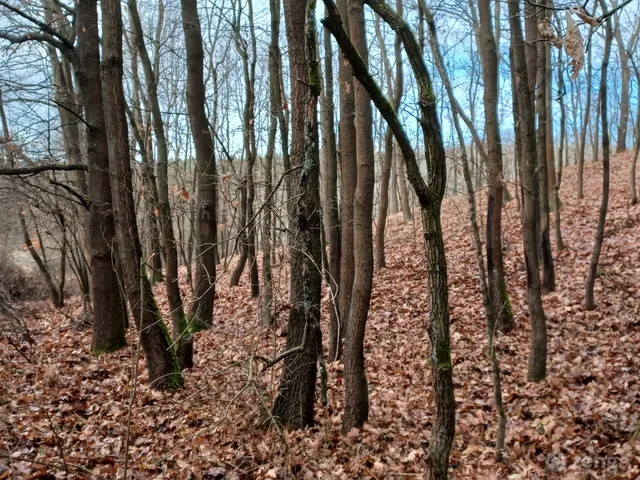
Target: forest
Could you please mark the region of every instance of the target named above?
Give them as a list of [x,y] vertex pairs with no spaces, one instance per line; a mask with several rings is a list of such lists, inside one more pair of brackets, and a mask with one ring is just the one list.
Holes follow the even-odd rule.
[[441,0],[0,0],[0,479],[571,479],[640,479],[640,209],[636,184],[640,139],[640,3],[633,0]]

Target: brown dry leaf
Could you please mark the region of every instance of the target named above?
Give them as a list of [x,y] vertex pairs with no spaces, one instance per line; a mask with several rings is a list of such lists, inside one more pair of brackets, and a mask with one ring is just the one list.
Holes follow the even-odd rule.
[[584,43],[581,34],[572,17],[570,11],[566,11],[567,32],[564,38],[565,53],[571,58],[571,79],[575,80],[577,77],[584,64]]
[[551,43],[558,48],[562,48],[563,43],[561,38],[558,37],[555,30],[551,24],[548,21],[544,20],[537,25],[539,34],[542,39]]
[[583,7],[574,6],[569,9],[569,11],[579,17],[582,21],[591,26],[596,27],[600,24],[600,21],[595,17],[588,15]]

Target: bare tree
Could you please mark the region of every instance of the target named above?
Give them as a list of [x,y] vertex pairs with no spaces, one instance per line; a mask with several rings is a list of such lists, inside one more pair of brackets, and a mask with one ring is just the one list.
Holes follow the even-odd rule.
[[314,402],[318,355],[322,350],[320,323],[321,285],[322,281],[320,233],[322,228],[322,221],[320,213],[319,155],[317,115],[317,104],[321,88],[320,72],[317,57],[315,23],[315,1],[284,0],[284,9],[287,37],[289,45],[292,116],[292,141],[291,164],[301,170],[296,184],[291,183],[293,197],[297,198],[290,220],[291,238],[291,306],[287,329],[287,349],[278,393],[272,412],[284,424],[293,428],[301,428],[314,425]]
[[[610,16],[606,21],[606,31],[604,53],[601,66],[601,72],[600,93],[599,97],[601,108],[602,142],[603,156],[602,160],[603,174],[603,187],[597,227],[594,245],[585,286],[585,309],[590,310],[595,309],[594,288],[597,273],[599,258],[601,253],[604,237],[606,218],[608,207],[610,183],[610,143],[608,118],[607,77],[613,33]],[[606,9],[604,0],[600,0],[600,4],[604,13]]]

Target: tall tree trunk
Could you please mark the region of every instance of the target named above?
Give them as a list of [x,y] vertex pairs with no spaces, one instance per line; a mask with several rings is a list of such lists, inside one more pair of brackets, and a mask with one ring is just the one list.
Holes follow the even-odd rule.
[[[345,332],[345,322],[349,315],[355,270],[354,261],[354,200],[357,178],[356,134],[355,113],[354,82],[351,71],[344,53],[340,50],[339,63],[339,87],[340,105],[339,138],[341,178],[340,206],[341,240],[341,253],[339,295],[339,316],[331,331],[329,358],[331,362],[341,359]],[[349,20],[347,14],[347,0],[338,0],[338,7],[346,29],[349,30]]]
[[292,165],[301,168],[297,183],[292,185],[292,192],[297,198],[290,223],[291,237],[291,305],[287,330],[287,354],[285,358],[279,390],[273,409],[274,416],[287,426],[294,428],[302,428],[313,425],[314,402],[318,355],[321,351],[320,310],[322,276],[320,234],[322,223],[320,212],[319,157],[317,115],[317,101],[321,91],[319,66],[316,60],[315,1],[284,0],[284,11],[287,38],[289,46],[292,116]]
[[[558,100],[560,104],[560,134],[558,156],[558,166],[553,187],[556,207],[555,212],[555,232],[556,248],[559,252],[564,249],[564,243],[562,238],[561,225],[561,202],[559,193],[561,185],[563,170],[563,160],[565,155],[568,155],[568,151],[564,148],[566,137],[566,109],[564,101],[564,97],[566,92],[564,84],[564,76],[562,64],[562,50],[559,50],[557,63],[558,83]],[[549,122],[553,119],[548,117]]]
[[[584,198],[583,185],[585,154],[586,140],[587,130],[589,125],[589,121],[591,106],[592,76],[592,48],[589,48],[587,55],[587,74],[586,101],[583,113],[583,122],[580,134],[580,141],[578,159],[578,172],[577,176],[578,186],[577,195],[578,199]],[[591,28],[589,34],[589,35],[593,34]]]
[[210,328],[213,320],[216,274],[216,262],[215,247],[217,240],[217,181],[216,164],[211,137],[205,112],[206,99],[203,78],[203,53],[202,40],[196,0],[181,0],[182,23],[185,39],[187,62],[187,106],[190,126],[195,148],[197,168],[196,207],[197,211],[194,220],[195,225],[196,247],[195,258],[196,264],[195,283],[191,306],[188,314],[189,330],[194,333],[200,330]]
[[[324,132],[323,137],[323,147],[326,153],[327,165],[325,181],[326,195],[326,203],[325,207],[329,222],[328,237],[330,250],[329,271],[329,286],[331,294],[331,301],[329,305],[330,313],[330,330],[338,335],[340,318],[339,288],[340,284],[342,251],[341,246],[341,230],[337,179],[338,181],[338,163],[336,147],[334,92],[333,50],[330,32],[324,29],[325,69],[325,87],[323,113]],[[331,356],[331,350],[329,358],[333,359],[336,355]]]
[[[637,161],[640,154],[640,102],[638,102],[636,115],[635,138],[634,154],[630,171],[630,182],[629,186],[630,190],[630,202],[632,206],[637,204],[636,174]],[[634,68],[638,85],[640,85],[640,71],[634,63]]]
[[116,268],[118,255],[115,243],[115,231],[109,170],[109,159],[104,119],[99,47],[97,5],[96,0],[79,0],[76,6],[77,50],[78,61],[75,70],[77,81],[85,110],[88,174],[88,191],[91,202],[89,211],[88,230],[90,257],[91,285],[91,295],[93,302],[93,323],[91,353],[95,355],[112,352],[118,350],[126,345],[125,332],[126,310],[120,287]]
[[280,0],[270,0],[271,38],[268,63],[269,69],[270,107],[271,113],[267,146],[264,161],[264,217],[263,226],[264,232],[262,245],[263,249],[262,275],[263,287],[261,318],[263,326],[270,326],[273,322],[273,304],[272,266],[271,258],[274,247],[272,239],[273,202],[271,198],[273,194],[273,161],[277,131],[278,112],[281,108],[278,97],[279,79],[278,68],[279,54],[278,39],[280,31]]
[[[394,151],[393,146],[394,140],[392,131],[387,127],[384,139],[384,153],[382,169],[380,176],[380,200],[376,222],[376,264],[378,269],[386,268],[385,249],[385,236],[388,210],[389,206],[389,185],[392,169]],[[394,44],[395,70],[395,78],[392,82],[390,69],[383,37],[379,27],[379,19],[376,23],[378,41],[381,51],[382,60],[385,66],[388,96],[393,99],[392,104],[394,110],[398,111],[403,93],[403,72],[401,46],[401,41],[397,34]],[[396,0],[396,7],[398,15],[402,16],[402,0]]]
[[[373,282],[373,256],[372,225],[373,198],[375,182],[371,100],[364,86],[358,82],[354,82],[356,123],[357,183],[354,201],[354,258],[355,270],[351,303],[349,315],[346,319],[346,329],[344,353],[345,399],[345,410],[343,418],[343,432],[348,432],[352,427],[360,428],[368,418],[369,405],[368,398],[368,388],[364,363],[364,338]],[[368,57],[363,0],[348,0],[348,14],[351,40],[366,64]]]
[[157,157],[156,170],[158,209],[160,220],[162,242],[164,246],[166,265],[165,282],[169,306],[171,313],[177,356],[182,366],[188,368],[193,367],[193,341],[189,332],[178,282],[178,256],[176,242],[174,234],[169,197],[168,174],[168,149],[163,120],[158,99],[156,76],[145,43],[136,0],[128,0],[128,7],[133,41],[135,45],[142,64],[146,83],[148,102],[151,108],[153,130],[155,136]]
[[480,25],[480,39],[484,89],[485,132],[487,138],[489,162],[489,184],[487,210],[487,220],[486,239],[488,286],[494,312],[497,316],[496,320],[497,324],[503,331],[510,330],[514,325],[514,320],[505,280],[502,246],[502,234],[501,225],[503,194],[503,170],[502,147],[498,117],[498,54],[493,29],[493,15],[491,9],[490,0],[479,0],[478,6]]
[[[535,105],[537,120],[536,153],[537,161],[537,174],[539,198],[539,235],[542,269],[542,290],[548,292],[555,290],[555,275],[550,237],[549,183],[547,169],[547,85],[548,81],[547,72],[547,51],[549,47],[546,42],[541,41],[540,34],[536,30],[537,52],[536,98]],[[537,18],[541,17],[546,22],[546,11],[544,8],[538,12]],[[546,5],[546,0],[541,0],[541,5]]]
[[446,186],[446,159],[431,80],[424,63],[421,50],[408,24],[381,0],[366,0],[368,4],[400,35],[419,86],[420,123],[424,139],[428,174],[427,183],[422,178],[414,149],[395,112],[370,75],[365,62],[351,42],[342,26],[338,12],[331,0],[324,0],[329,10],[329,15],[322,23],[330,29],[352,66],[354,74],[368,92],[381,114],[390,125],[398,142],[407,166],[410,180],[421,206],[429,284],[431,311],[428,331],[431,345],[431,365],[436,407],[436,415],[431,434],[428,457],[429,479],[434,480],[447,479],[449,453],[452,445],[455,427],[455,405],[450,346],[447,269],[440,217],[440,209]]
[[541,298],[540,279],[538,260],[536,228],[536,221],[538,206],[534,193],[537,189],[535,176],[536,162],[535,114],[533,106],[533,98],[530,86],[527,60],[525,56],[524,38],[522,32],[520,6],[519,2],[509,2],[509,9],[512,63],[514,72],[513,76],[514,82],[512,88],[517,96],[518,112],[514,111],[514,120],[521,135],[520,142],[522,146],[521,160],[522,164],[522,191],[523,207],[521,216],[527,276],[527,300],[532,328],[528,375],[529,381],[541,382],[546,376],[546,354],[547,350],[546,331],[546,320]]
[[[629,121],[630,103],[630,90],[631,70],[629,64],[629,56],[622,37],[619,14],[614,14],[615,23],[614,34],[618,49],[618,54],[620,61],[621,73],[622,81],[620,95],[620,114],[617,131],[617,136],[616,153],[620,153],[626,150],[627,130]],[[636,26],[636,29],[640,27]]]
[[122,14],[119,0],[102,0],[102,31],[111,32],[103,40],[103,51],[102,80],[104,100],[104,114],[110,162],[110,172],[113,177],[111,185],[113,197],[119,251],[121,255],[125,292],[138,329],[140,333],[140,339],[147,363],[151,386],[160,389],[170,390],[181,386],[183,381],[180,371],[180,366],[175,355],[167,330],[155,300],[148,280],[141,269],[141,251],[134,204],[123,83],[122,42]]
[[[600,98],[602,132],[603,166],[603,189],[595,240],[586,281],[585,290],[585,309],[590,310],[595,309],[594,288],[600,255],[604,238],[606,218],[608,207],[609,195],[610,171],[609,167],[610,159],[610,145],[608,115],[607,81],[608,65],[613,35],[610,17],[606,21],[606,32],[604,52],[601,69]],[[604,0],[599,0],[603,11],[606,11]]]

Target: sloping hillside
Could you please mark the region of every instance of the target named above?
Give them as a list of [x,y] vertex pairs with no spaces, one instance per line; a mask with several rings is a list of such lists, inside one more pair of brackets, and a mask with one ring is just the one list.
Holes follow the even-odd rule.
[[[388,234],[388,268],[376,273],[366,340],[366,353],[371,403],[370,422],[362,431],[340,436],[343,391],[340,365],[328,364],[328,406],[317,403],[316,428],[301,432],[281,432],[270,423],[268,413],[280,373],[278,366],[264,372],[262,362],[249,360],[255,354],[275,356],[282,348],[287,309],[281,301],[287,290],[286,259],[275,272],[279,316],[276,329],[262,329],[258,316],[259,301],[249,299],[248,283],[229,290],[226,273],[219,285],[214,328],[196,336],[196,368],[187,373],[186,388],[171,395],[149,390],[141,358],[133,402],[130,378],[137,353],[133,332],[128,350],[100,359],[89,357],[90,332],[71,329],[72,307],[61,313],[41,303],[22,306],[37,344],[21,348],[23,356],[3,340],[0,358],[0,455],[12,457],[0,459],[0,478],[7,478],[9,465],[16,478],[66,478],[98,478],[114,478],[123,474],[126,433],[130,433],[128,470],[136,478],[319,478],[422,478],[425,472],[422,445],[429,436],[432,418],[432,398],[426,329],[428,311],[426,273],[419,217],[414,224],[401,224],[398,216],[391,218]],[[554,251],[558,290],[543,297],[548,323],[549,378],[539,386],[526,381],[529,335],[520,223],[513,201],[503,217],[508,287],[518,328],[498,341],[507,416],[507,461],[495,465],[492,450],[496,427],[489,365],[486,355],[486,329],[464,196],[445,200],[443,216],[449,271],[452,345],[457,406],[457,431],[451,461],[451,478],[608,478],[636,479],[640,473],[640,438],[631,438],[638,427],[640,406],[640,206],[629,207],[627,190],[630,154],[613,157],[611,199],[596,295],[598,309],[588,313],[583,307],[584,284],[596,226],[601,190],[600,164],[586,164],[584,200],[575,199],[576,169],[566,167],[562,190],[562,233],[567,249]]]

